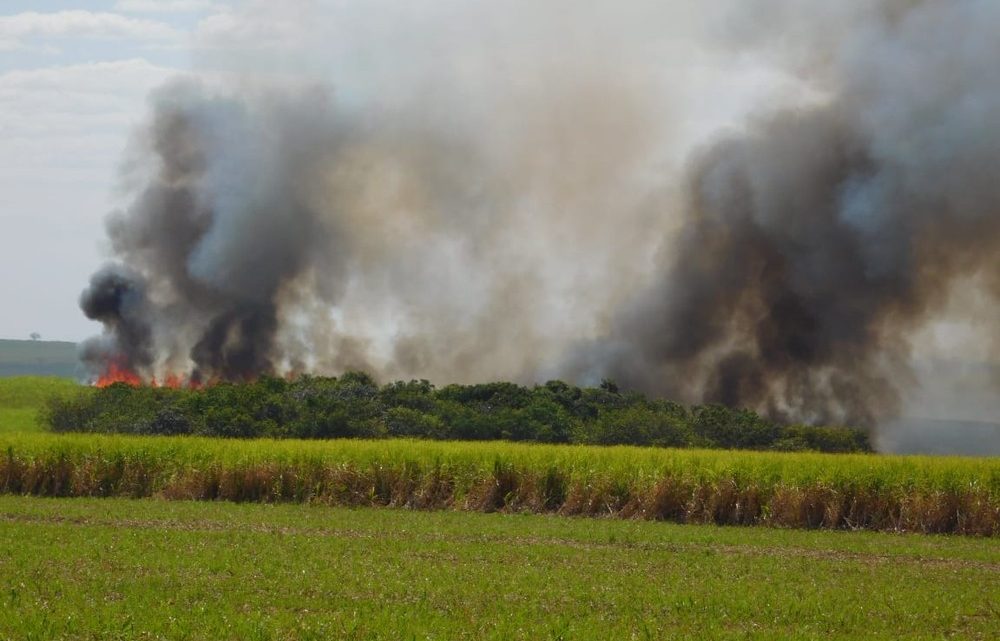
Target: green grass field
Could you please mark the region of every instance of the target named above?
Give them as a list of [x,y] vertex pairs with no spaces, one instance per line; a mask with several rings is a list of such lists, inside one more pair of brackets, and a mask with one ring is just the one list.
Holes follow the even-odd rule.
[[[31,639],[533,639],[996,639],[1000,628],[1000,546],[996,538],[824,530],[825,527],[1000,534],[1000,460],[417,441],[265,441],[38,433],[33,414],[46,396],[73,391],[74,383],[55,379],[0,379],[0,641]],[[721,527],[696,523],[755,523],[780,527]]]
[[581,446],[550,446],[494,442],[449,442],[398,440],[292,441],[91,435],[0,434],[0,492],[49,496],[118,496],[270,502],[304,502],[356,506],[395,506],[476,511],[540,512],[709,523],[956,533],[988,535],[1000,534],[1000,459],[821,454]]
[[614,520],[446,512],[107,499],[0,498],[0,639],[689,639],[994,639],[1000,627],[1000,546],[990,539],[689,526]]
[[0,378],[0,433],[34,432],[43,430],[38,418],[38,412],[48,398],[70,394],[79,388],[78,384],[71,379],[43,376],[18,376],[20,377]]
[[538,512],[706,523],[956,533],[986,535],[1000,534],[1000,458],[914,457],[619,447],[529,445],[499,442],[445,442],[402,440],[281,441],[27,433],[39,429],[34,414],[46,398],[80,389],[70,380],[39,378],[0,379],[0,471],[0,492],[49,496],[143,496],[273,502],[316,502],[335,505],[370,506],[382,505],[483,511]]

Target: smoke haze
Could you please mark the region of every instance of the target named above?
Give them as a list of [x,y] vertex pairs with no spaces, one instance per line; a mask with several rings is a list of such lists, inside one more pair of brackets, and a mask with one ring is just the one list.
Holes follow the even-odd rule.
[[776,417],[819,422],[870,425],[901,412],[901,389],[916,383],[909,366],[912,334],[943,311],[955,284],[970,278],[989,299],[992,316],[980,341],[987,350],[1000,331],[995,312],[1000,283],[1000,139],[994,126],[1000,116],[1000,79],[992,69],[1000,44],[990,35],[1000,23],[1000,12],[993,3],[971,2],[900,2],[837,7],[830,16],[803,14],[794,3],[751,2],[754,15],[767,16],[767,22],[740,24],[735,31],[766,46],[770,39],[797,30],[825,46],[808,53],[794,42],[771,55],[796,53],[794,62],[823,92],[815,104],[758,113],[742,131],[723,135],[694,154],[689,167],[682,228],[661,255],[658,274],[615,319],[608,337],[582,349],[575,359],[584,370],[609,372],[626,385],[694,400],[749,406]]
[[[917,382],[911,363],[924,331],[945,319],[972,327],[978,357],[997,348],[1000,281],[1000,57],[1000,5],[979,0],[842,2],[823,9],[785,0],[758,0],[698,9],[698,3],[503,3],[438,2],[400,9],[396,3],[254,3],[206,28],[200,63],[210,71],[175,80],[151,96],[151,115],[126,156],[122,181],[127,203],[107,221],[113,263],[96,273],[80,302],[88,317],[104,323],[105,333],[84,345],[83,357],[98,372],[115,363],[148,378],[174,372],[200,381],[302,371],[329,373],[362,367],[383,378],[427,378],[439,382],[562,377],[589,384],[608,376],[628,387],[690,401],[748,406],[780,419],[871,425],[905,411],[906,390]],[[977,306],[953,305],[958,288],[976,293]]]

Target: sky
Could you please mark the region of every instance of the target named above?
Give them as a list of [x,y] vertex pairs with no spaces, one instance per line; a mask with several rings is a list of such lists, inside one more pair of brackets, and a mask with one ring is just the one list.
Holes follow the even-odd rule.
[[104,259],[102,220],[114,206],[118,165],[130,135],[145,114],[147,92],[175,73],[191,68],[197,37],[227,15],[227,4],[200,0],[110,0],[102,2],[32,1],[5,1],[0,6],[0,272],[0,338],[26,338],[34,331],[49,339],[80,340],[99,328],[81,315],[76,302],[88,276]]

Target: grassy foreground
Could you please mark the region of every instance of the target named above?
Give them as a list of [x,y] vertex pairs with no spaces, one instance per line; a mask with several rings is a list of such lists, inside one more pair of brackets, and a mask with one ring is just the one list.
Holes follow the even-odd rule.
[[0,378],[0,433],[9,432],[37,432],[43,429],[38,415],[45,402],[52,398],[63,398],[74,395],[81,387],[72,379],[47,376],[19,376],[8,378]]
[[157,501],[0,497],[0,639],[178,639],[201,640],[290,639],[851,639],[993,639],[1000,626],[1000,549],[992,540],[696,526],[507,515]]
[[268,502],[306,502],[350,506],[394,506],[424,509],[556,513],[696,523],[733,524],[807,528],[862,529],[994,535],[1000,533],[1000,459],[982,459],[684,450],[625,447],[552,446],[505,443],[466,443],[401,440],[357,441],[253,441],[178,437],[24,434],[0,434],[0,493],[51,496],[113,496]]

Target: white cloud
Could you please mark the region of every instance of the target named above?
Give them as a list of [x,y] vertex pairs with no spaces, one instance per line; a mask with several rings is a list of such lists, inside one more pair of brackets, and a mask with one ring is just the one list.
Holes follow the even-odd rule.
[[149,80],[161,81],[165,74],[176,73],[174,69],[156,65],[142,58],[29,69],[13,70],[0,74],[0,107],[9,99],[27,96],[45,91],[100,93],[111,95],[131,95],[143,90],[135,85],[147,84]]
[[131,133],[148,116],[147,93],[177,71],[138,58],[0,72],[0,267],[6,274],[19,270],[23,277],[0,279],[0,299],[24,301],[0,317],[0,336],[23,335],[32,330],[48,335],[81,338],[96,331],[75,306],[87,274],[102,262],[103,218],[118,203],[116,188],[119,167]]
[[143,59],[115,61],[12,71],[0,74],[0,169],[6,174],[74,168],[95,169],[110,175],[109,166],[116,162],[129,132],[144,114],[147,92],[175,73],[174,69],[155,65]]
[[133,18],[114,13],[73,10],[49,13],[27,12],[0,17],[0,50],[8,50],[25,46],[25,39],[37,38],[83,37],[97,39],[131,39],[149,41],[162,44],[182,38],[181,32],[167,24],[153,20]]
[[199,46],[223,50],[234,49],[241,52],[249,48],[257,50],[266,50],[277,47],[303,46],[302,38],[309,33],[309,27],[301,21],[316,17],[304,13],[300,10],[289,10],[287,5],[271,4],[257,2],[239,9],[223,8],[199,21],[195,34],[195,38]]
[[207,11],[218,7],[220,3],[209,0],[118,0],[113,8],[117,11],[140,13],[179,13]]

